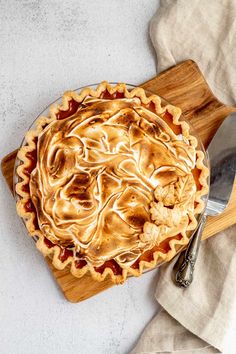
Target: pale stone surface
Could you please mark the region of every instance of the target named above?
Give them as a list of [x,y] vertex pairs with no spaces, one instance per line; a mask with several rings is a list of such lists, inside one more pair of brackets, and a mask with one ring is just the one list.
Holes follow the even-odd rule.
[[[0,129],[0,157],[17,148],[27,128],[39,113],[66,90],[103,80],[120,81],[137,84],[149,79],[155,75],[155,59],[148,35],[148,22],[158,7],[158,0],[100,0],[80,1],[76,0],[52,1],[0,0],[0,88],[1,106]],[[108,354],[129,353],[142,330],[159,308],[153,296],[158,272],[153,271],[137,279],[131,279],[122,286],[115,287],[97,296],[79,304],[70,304],[62,296],[41,256],[35,249],[15,211],[15,205],[1,174],[0,179],[0,234],[1,264],[0,277],[1,281],[0,294],[0,352],[4,354],[85,353]],[[233,332],[229,336],[229,351]]]

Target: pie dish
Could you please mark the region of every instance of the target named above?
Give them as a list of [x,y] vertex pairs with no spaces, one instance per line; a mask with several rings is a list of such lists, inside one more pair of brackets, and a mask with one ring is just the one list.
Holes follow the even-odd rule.
[[30,235],[35,238],[37,247],[44,255],[52,258],[53,265],[58,269],[69,267],[74,276],[81,277],[89,271],[94,280],[102,281],[109,275],[114,283],[122,283],[130,275],[139,276],[144,271],[173,258],[181,247],[187,244],[205,205],[203,198],[208,192],[208,169],[204,163],[204,152],[199,147],[199,140],[190,133],[189,124],[181,119],[181,109],[172,105],[163,103],[161,98],[138,87],[131,89],[125,84],[121,83],[114,86],[102,81],[96,88],[85,87],[80,92],[68,91],[63,95],[61,104],[51,105],[48,116],[40,116],[37,120],[34,129],[28,131],[25,137],[25,142],[19,151],[17,157],[20,162],[16,169],[17,181],[15,188],[17,199],[17,212],[23,219]]

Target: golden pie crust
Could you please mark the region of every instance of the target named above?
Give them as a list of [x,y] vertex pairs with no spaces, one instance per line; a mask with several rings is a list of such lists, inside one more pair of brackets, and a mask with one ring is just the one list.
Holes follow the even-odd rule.
[[113,86],[103,81],[96,89],[84,88],[78,93],[71,91],[65,93],[62,98],[62,105],[51,105],[49,116],[37,118],[36,129],[28,131],[25,137],[26,144],[19,149],[18,158],[22,163],[16,168],[19,179],[15,189],[18,196],[17,207],[18,213],[24,220],[29,233],[37,239],[36,246],[44,255],[52,258],[53,264],[58,270],[69,266],[73,276],[80,277],[89,272],[96,281],[102,281],[109,275],[114,283],[121,283],[130,275],[139,276],[144,271],[173,258],[179,249],[188,243],[191,232],[197,227],[197,216],[203,211],[204,205],[202,198],[208,191],[208,168],[203,164],[204,153],[198,149],[198,140],[189,134],[189,125],[184,121],[180,121],[181,109],[169,104],[163,105],[161,98],[156,95],[147,96],[143,88],[128,89],[124,83]]

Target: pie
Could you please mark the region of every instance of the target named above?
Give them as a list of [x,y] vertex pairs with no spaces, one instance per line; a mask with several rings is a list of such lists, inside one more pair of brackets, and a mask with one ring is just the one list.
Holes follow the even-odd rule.
[[54,266],[58,269],[69,267],[73,276],[80,277],[89,272],[94,280],[102,281],[109,275],[114,283],[122,283],[130,275],[138,276],[144,271],[173,258],[179,249],[188,243],[191,234],[197,225],[197,218],[204,208],[203,196],[208,192],[208,170],[204,163],[204,154],[198,147],[198,139],[189,133],[189,125],[184,121],[180,120],[181,110],[173,105],[163,103],[160,97],[148,94],[141,88],[128,89],[124,83],[113,86],[103,81],[96,89],[84,88],[78,93],[72,91],[66,92],[63,96],[61,105],[53,105],[48,116],[38,118],[35,129],[28,131],[25,137],[26,144],[21,147],[18,153],[20,164],[17,169],[18,180],[16,187],[18,213],[24,220],[29,233],[36,239],[37,248],[46,256],[51,257]]

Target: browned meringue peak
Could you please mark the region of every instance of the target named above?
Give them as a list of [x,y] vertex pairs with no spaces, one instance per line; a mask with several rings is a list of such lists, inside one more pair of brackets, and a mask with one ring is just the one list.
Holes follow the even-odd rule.
[[74,246],[80,257],[95,266],[100,266],[106,261],[114,258],[123,268],[128,267],[146,250],[150,249],[168,235],[175,235],[186,228],[189,220],[188,213],[193,211],[196,188],[191,172],[195,165],[195,149],[186,143],[181,136],[176,136],[164,120],[144,107],[138,98],[109,100],[87,97],[77,113],[67,119],[52,121],[39,137],[37,148],[38,163],[31,175],[30,184],[31,197],[36,209],[40,228],[44,235],[53,242],[61,244]]

